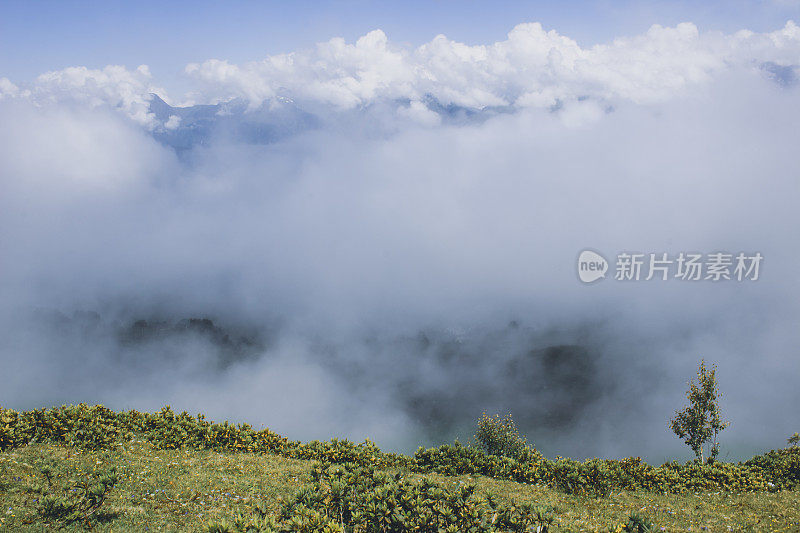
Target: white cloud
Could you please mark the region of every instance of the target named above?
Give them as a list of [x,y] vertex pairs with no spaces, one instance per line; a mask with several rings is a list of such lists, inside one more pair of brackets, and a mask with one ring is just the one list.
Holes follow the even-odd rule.
[[143,65],[131,71],[120,65],[110,65],[100,69],[89,69],[85,67],[70,67],[62,70],[46,72],[38,76],[25,95],[37,104],[49,104],[61,102],[75,102],[92,108],[107,106],[118,109],[137,123],[151,128],[156,125],[155,118],[149,111],[150,93],[156,93],[165,97],[163,90],[151,83],[152,76],[147,66]]
[[[418,113],[420,102],[431,96],[443,103],[474,108],[501,106],[544,108],[588,97],[615,105],[620,102],[649,103],[664,101],[736,67],[751,68],[766,61],[782,65],[800,65],[800,28],[790,20],[783,28],[763,34],[744,30],[732,34],[702,33],[690,22],[671,27],[655,25],[643,34],[585,48],[554,30],[547,31],[538,23],[521,24],[513,28],[503,42],[470,46],[440,35],[416,49],[392,43],[380,29],[368,33],[351,44],[337,37],[307,50],[269,56],[262,60],[239,65],[216,59],[187,65],[184,72],[199,85],[181,98],[184,103],[213,103],[241,96],[254,108],[265,102],[288,97],[305,106],[332,106],[341,111],[392,99],[416,101],[400,114]],[[0,97],[26,97],[38,103],[72,101],[93,107],[108,105],[118,109],[138,123],[152,129],[158,125],[147,107],[152,92],[166,98],[164,90],[156,86],[146,65],[131,70],[112,64],[102,69],[74,67],[42,74],[28,87],[19,87],[6,78],[0,79]]]
[[0,80],[0,99],[7,97],[14,97],[18,96],[20,92],[19,88],[7,78],[3,77]]
[[164,128],[168,130],[173,130],[177,129],[180,124],[181,120],[179,116],[175,115],[170,115],[168,119],[164,124]]
[[410,105],[398,108],[398,115],[408,119],[421,125],[432,127],[441,124],[441,116],[429,109],[422,103],[418,101],[413,101],[408,104]]
[[[88,112],[65,103],[39,108],[13,101],[0,104],[0,294],[0,364],[14,370],[0,375],[0,388],[25,408],[84,399],[149,410],[166,401],[182,408],[267,423],[295,437],[379,436],[380,419],[385,421],[382,445],[401,444],[419,425],[406,426],[404,397],[394,396],[411,382],[432,394],[471,387],[470,379],[426,370],[430,360],[398,355],[394,339],[441,325],[474,331],[515,318],[542,331],[580,329],[579,334],[559,336],[559,343],[583,343],[583,326],[600,321],[612,329],[599,329],[603,374],[621,376],[616,402],[597,404],[608,414],[631,408],[632,368],[650,368],[656,377],[631,415],[591,419],[608,437],[585,441],[586,426],[562,436],[551,450],[577,455],[646,454],[658,461],[663,441],[671,454],[680,452],[680,442],[662,433],[699,356],[717,361],[724,375],[727,415],[737,422],[728,441],[755,452],[786,436],[784,427],[799,421],[774,412],[774,404],[797,404],[796,376],[800,290],[795,281],[798,183],[794,148],[800,105],[797,90],[784,90],[765,78],[739,73],[710,82],[691,96],[647,106],[624,102],[608,115],[592,99],[565,103],[559,115],[537,108],[460,125],[424,129],[399,119],[392,135],[371,135],[371,115],[358,114],[275,146],[242,145],[213,141],[181,159],[130,122],[104,108]],[[610,255],[624,248],[646,251],[762,251],[770,273],[753,284],[624,284],[608,280],[592,288],[579,285],[572,268],[576,252],[589,245]],[[273,348],[253,363],[200,371],[203,355],[195,343],[146,345],[132,352],[116,343],[117,326],[139,318],[208,316],[262,325],[275,317],[284,325]],[[72,312],[96,309],[109,322],[108,331],[92,337],[92,326],[31,326],[17,310],[42,307]],[[488,339],[474,353],[500,363],[507,346]],[[362,368],[357,387],[336,379],[337,373],[357,374]],[[410,103],[403,112],[427,117],[423,106]],[[25,387],[35,376],[44,386]],[[505,366],[489,367],[502,377]]]
[[268,57],[261,61],[237,65],[215,59],[186,66],[186,73],[205,84],[209,98],[218,100],[238,96],[246,98],[254,105],[284,92],[298,99],[330,104],[342,108],[351,108],[381,99],[404,98],[418,101],[426,95],[432,95],[443,103],[479,108],[490,106],[547,107],[559,101],[587,96],[605,100],[647,103],[662,101],[689,87],[706,82],[729,67],[767,61],[788,64],[800,63],[800,29],[791,20],[782,29],[769,33],[740,32],[730,35],[715,33],[700,34],[695,24],[683,23],[672,28],[655,25],[644,34],[630,38],[619,38],[608,44],[582,48],[575,41],[552,30],[546,32],[539,23],[520,24],[509,33],[507,40],[488,45],[469,46],[440,36],[414,50],[392,45],[381,30],[372,31],[353,44],[335,38],[312,49]]

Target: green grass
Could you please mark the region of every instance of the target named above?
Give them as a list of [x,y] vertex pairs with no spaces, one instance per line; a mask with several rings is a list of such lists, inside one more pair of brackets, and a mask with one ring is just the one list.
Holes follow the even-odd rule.
[[[313,462],[269,454],[225,452],[190,449],[159,450],[143,439],[119,443],[105,451],[88,451],[59,444],[30,444],[0,453],[0,531],[50,531],[63,524],[43,518],[39,511],[42,495],[57,492],[57,487],[70,487],[93,472],[115,468],[119,479],[100,509],[87,520],[95,531],[200,531],[211,521],[232,518],[238,511],[247,512],[260,503],[275,513],[300,489],[311,482],[310,473]],[[571,495],[547,487],[476,476],[449,476],[403,472],[412,479],[427,478],[444,485],[457,486],[461,483],[475,483],[478,493],[491,492],[502,502],[534,503],[538,506],[554,506],[556,519],[553,531],[619,531],[632,512],[642,514],[656,524],[655,530],[678,531],[745,531],[800,531],[800,490],[786,490],[777,492],[660,494],[654,492],[614,490],[607,498]],[[48,483],[40,468],[46,460],[53,460],[52,485]],[[67,524],[65,530],[84,530],[86,522]]]

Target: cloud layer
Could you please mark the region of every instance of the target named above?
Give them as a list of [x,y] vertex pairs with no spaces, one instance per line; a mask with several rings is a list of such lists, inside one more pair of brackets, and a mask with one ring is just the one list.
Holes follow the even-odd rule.
[[[239,66],[213,60],[186,68],[199,83],[194,94],[167,101],[199,104],[179,109],[149,96],[158,90],[148,70],[74,68],[42,75],[31,84],[0,79],[0,365],[0,404],[23,408],[83,400],[151,410],[163,404],[263,424],[296,438],[373,437],[386,447],[407,450],[468,434],[480,411],[512,411],[547,454],[646,456],[656,461],[682,452],[666,426],[700,357],[719,363],[726,412],[733,421],[724,453],[736,458],[781,444],[800,419],[777,406],[798,404],[798,287],[796,141],[800,96],[793,76],[800,61],[800,29],[792,23],[772,33],[701,34],[689,23],[583,50],[569,39],[535,24],[518,25],[502,43],[470,47],[440,37],[414,50],[391,44],[378,30],[351,44],[335,39],[315,48]],[[572,263],[587,245],[611,255],[617,252],[760,251],[766,259],[762,278],[756,283],[602,283],[580,286]]]
[[573,40],[552,30],[546,32],[539,23],[521,24],[508,33],[508,40],[488,45],[469,46],[440,36],[414,50],[392,45],[381,30],[372,31],[351,45],[338,38],[318,45],[315,50],[268,57],[262,61],[239,65],[217,60],[188,65],[185,72],[224,93],[217,93],[221,99],[233,93],[257,104],[282,95],[349,108],[366,105],[380,99],[407,99],[418,102],[431,95],[441,103],[476,108],[493,106],[550,107],[561,101],[590,97],[609,102],[628,101],[643,103],[662,101],[689,87],[709,80],[716,74],[732,66],[756,62],[796,63],[800,49],[800,29],[790,21],[785,27],[772,33],[760,34],[744,31],[732,35],[710,34],[701,35],[692,23],[684,23],[672,28],[654,26],[643,35],[616,39],[611,43],[583,49]]
[[736,67],[761,67],[764,63],[793,70],[800,61],[800,28],[791,20],[782,28],[765,34],[743,30],[733,34],[711,32],[700,34],[696,26],[686,22],[673,27],[652,26],[646,33],[584,48],[568,37],[534,23],[519,24],[509,32],[507,40],[485,45],[465,45],[441,35],[417,48],[392,43],[380,29],[368,33],[351,44],[338,37],[310,49],[271,56],[239,66],[217,58],[187,65],[184,72],[197,83],[195,91],[170,99],[155,84],[145,64],[132,71],[120,66],[109,66],[101,70],[73,67],[40,75],[28,88],[20,88],[4,77],[0,82],[0,96],[29,98],[37,102],[73,100],[94,106],[104,104],[119,108],[139,123],[155,126],[146,106],[153,92],[182,104],[204,104],[242,98],[253,108],[291,98],[307,107],[322,105],[347,110],[384,101],[408,101],[410,112],[433,97],[439,104],[481,109],[489,107],[546,108],[590,97],[611,106],[621,102],[648,103],[664,101]]

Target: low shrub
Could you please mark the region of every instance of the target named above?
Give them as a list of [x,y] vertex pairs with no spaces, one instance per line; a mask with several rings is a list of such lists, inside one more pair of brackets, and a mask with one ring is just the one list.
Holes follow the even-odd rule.
[[40,496],[37,511],[41,518],[46,522],[60,526],[79,524],[85,528],[90,528],[94,517],[98,515],[109,493],[118,482],[118,478],[115,469],[101,470],[90,473],[79,479],[71,481],[64,485],[54,485],[52,465],[45,462],[40,468],[40,472],[46,480],[46,486],[39,489]]
[[352,464],[361,467],[384,468],[391,467],[423,473],[435,472],[447,475],[479,474],[495,478],[551,486],[568,493],[603,497],[613,490],[644,490],[673,493],[718,490],[742,492],[790,489],[800,487],[800,447],[794,446],[760,455],[741,463],[708,462],[666,463],[660,466],[651,466],[637,458],[618,460],[591,459],[582,462],[566,458],[549,459],[528,446],[515,457],[501,454],[489,454],[477,447],[458,444],[419,449],[412,457],[382,452],[374,443],[367,441],[357,444],[346,440],[314,441],[305,444],[287,439],[267,429],[257,431],[247,424],[216,423],[208,421],[201,415],[175,414],[168,406],[156,413],[129,411],[116,413],[102,406],[80,405],[21,412],[0,408],[0,449],[6,450],[34,442],[50,442],[91,449],[106,449],[137,436],[163,449],[185,446],[201,449],[276,454],[291,458],[315,460],[333,464]]
[[510,413],[501,418],[500,415],[489,416],[484,412],[478,421],[477,430],[474,438],[475,446],[486,454],[509,457],[522,461],[531,450],[526,438],[520,435]]
[[213,522],[208,525],[208,532],[235,531],[353,532],[374,533],[396,531],[416,531],[422,533],[479,533],[499,531],[523,532],[532,529],[545,533],[553,522],[553,510],[538,508],[529,504],[500,505],[491,495],[478,496],[474,485],[464,484],[451,489],[426,479],[411,480],[400,473],[392,474],[352,464],[338,465],[325,462],[315,464],[312,469],[312,485],[295,493],[294,497],[284,505],[277,519],[271,517],[259,507],[248,515],[239,515],[231,522]]
[[629,533],[650,533],[655,531],[654,524],[647,518],[645,516],[634,513],[630,515],[627,523],[623,529],[624,532]]

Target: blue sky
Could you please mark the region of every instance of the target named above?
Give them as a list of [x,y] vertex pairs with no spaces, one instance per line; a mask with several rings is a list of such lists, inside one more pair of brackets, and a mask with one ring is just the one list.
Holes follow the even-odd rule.
[[788,19],[799,20],[800,2],[792,0],[750,1],[734,0],[702,2],[613,2],[609,1],[545,2],[443,0],[392,2],[353,0],[278,2],[149,1],[127,2],[113,0],[101,2],[39,1],[0,1],[0,75],[15,81],[27,81],[45,71],[80,65],[95,68],[118,63],[130,68],[147,63],[156,78],[168,86],[180,86],[182,69],[187,63],[216,58],[238,63],[260,59],[264,56],[308,47],[332,37],[344,37],[349,43],[373,29],[382,28],[393,42],[418,45],[442,33],[453,39],[472,44],[500,41],[515,24],[536,21],[578,41],[582,45],[608,41],[619,35],[639,34],[652,24],[673,25],[683,21],[693,21],[701,31],[717,29],[728,32],[743,28],[766,32],[782,26]]

